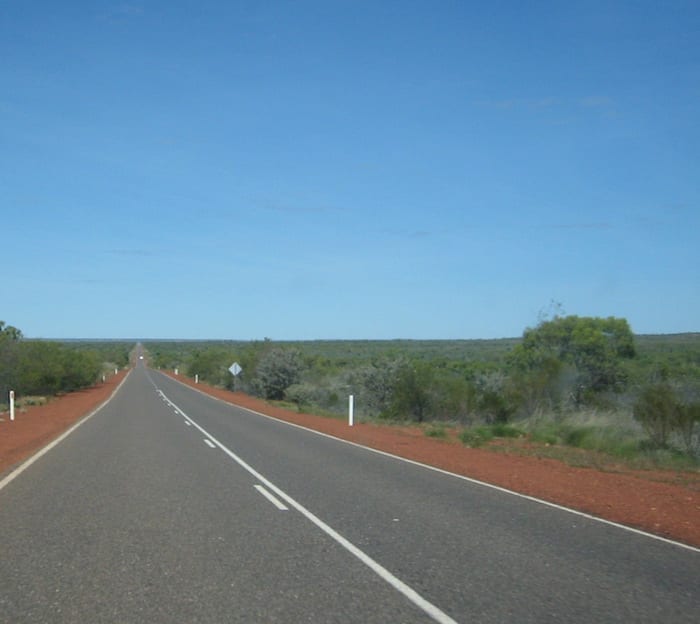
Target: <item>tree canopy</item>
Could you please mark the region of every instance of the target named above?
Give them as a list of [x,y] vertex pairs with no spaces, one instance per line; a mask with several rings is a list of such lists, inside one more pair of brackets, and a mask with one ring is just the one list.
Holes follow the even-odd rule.
[[522,342],[513,349],[512,363],[521,373],[539,376],[539,385],[552,387],[552,383],[568,375],[571,395],[577,403],[588,401],[594,394],[609,391],[619,391],[624,388],[627,378],[622,362],[635,356],[634,337],[626,319],[616,318],[581,317],[573,315],[556,317],[541,322],[534,328],[529,328],[524,332]]

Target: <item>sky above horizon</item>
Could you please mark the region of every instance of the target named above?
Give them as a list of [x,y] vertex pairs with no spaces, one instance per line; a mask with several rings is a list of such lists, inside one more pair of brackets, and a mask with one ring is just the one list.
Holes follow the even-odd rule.
[[626,317],[635,333],[700,332],[700,6],[696,1],[473,2],[444,0],[154,1],[0,1],[0,264],[3,274],[0,318],[30,337],[57,338],[307,339],[490,338],[518,336],[556,301],[567,314]]

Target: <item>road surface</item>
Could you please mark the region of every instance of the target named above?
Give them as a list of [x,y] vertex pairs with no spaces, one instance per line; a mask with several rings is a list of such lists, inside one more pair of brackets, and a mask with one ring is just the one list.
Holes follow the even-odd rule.
[[226,404],[192,390],[140,363],[108,404],[0,490],[0,622],[150,622],[356,622],[360,623],[467,622],[696,622],[700,611],[700,552],[624,530],[282,423]]

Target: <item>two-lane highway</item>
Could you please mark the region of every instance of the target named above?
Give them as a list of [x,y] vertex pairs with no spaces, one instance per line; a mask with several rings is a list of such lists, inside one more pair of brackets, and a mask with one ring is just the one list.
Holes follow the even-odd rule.
[[646,537],[300,429],[209,398],[163,375],[138,366],[109,404],[0,491],[0,622],[306,622],[695,622],[700,608],[700,555],[697,551]]

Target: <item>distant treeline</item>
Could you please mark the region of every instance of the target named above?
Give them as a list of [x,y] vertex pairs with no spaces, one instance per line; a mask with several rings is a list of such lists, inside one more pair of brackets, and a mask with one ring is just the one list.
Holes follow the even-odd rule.
[[282,400],[311,411],[341,414],[345,412],[349,393],[355,395],[356,413],[359,417],[456,423],[465,426],[519,422],[545,415],[556,421],[584,410],[633,415],[653,443],[661,448],[674,440],[691,452],[698,447],[698,406],[700,402],[700,334],[657,336],[634,336],[626,319],[554,315],[525,330],[521,338],[496,340],[435,340],[274,342],[268,339],[250,342],[226,341],[144,343],[153,366],[171,369],[178,368],[185,374],[219,386],[233,388],[235,382],[227,367],[237,360],[244,372],[235,380],[236,388],[270,400]]
[[24,338],[21,331],[0,321],[0,404],[7,403],[9,390],[14,390],[17,396],[40,395],[53,395],[64,392],[68,392],[94,385],[104,372],[128,365],[131,344],[105,341],[93,342],[70,341],[65,343],[56,341],[32,340]]

